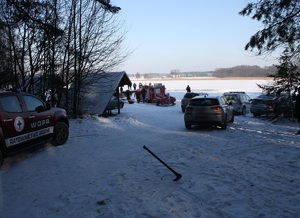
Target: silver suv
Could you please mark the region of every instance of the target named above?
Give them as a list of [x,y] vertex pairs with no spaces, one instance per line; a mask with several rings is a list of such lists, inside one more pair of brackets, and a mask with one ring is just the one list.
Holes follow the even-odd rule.
[[244,92],[239,92],[236,91],[232,92],[227,92],[223,94],[223,95],[229,103],[233,106],[235,114],[240,114],[244,115],[249,112],[251,105],[251,98]]
[[189,103],[185,109],[184,120],[186,129],[190,129],[194,125],[202,125],[219,126],[223,129],[227,129],[227,123],[234,123],[234,112],[233,108],[226,100],[223,96],[207,97],[198,96],[191,99]]

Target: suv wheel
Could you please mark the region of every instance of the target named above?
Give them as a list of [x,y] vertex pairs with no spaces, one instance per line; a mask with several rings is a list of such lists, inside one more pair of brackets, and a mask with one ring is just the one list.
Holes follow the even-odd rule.
[[234,115],[233,113],[231,120],[228,122],[233,123],[234,123]]
[[191,129],[191,124],[185,123],[185,128],[187,129]]
[[225,117],[224,121],[221,125],[221,127],[224,131],[227,127],[227,117]]
[[64,144],[67,140],[69,135],[69,130],[68,126],[64,123],[63,122],[59,122],[55,125],[54,132],[54,141],[55,145],[60,145]]
[[242,115],[246,115],[246,108],[245,105],[242,109]]

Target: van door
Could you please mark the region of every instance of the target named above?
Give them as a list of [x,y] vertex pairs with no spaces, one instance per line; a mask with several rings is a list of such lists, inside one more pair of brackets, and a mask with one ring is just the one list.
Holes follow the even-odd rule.
[[11,95],[11,94],[8,96],[4,96],[0,97],[0,119],[2,130],[4,136],[6,147],[12,147],[12,146],[20,144],[26,140],[26,137],[21,137],[27,134],[28,129],[26,127],[27,117],[26,112],[22,107],[21,102],[17,95]]
[[29,131],[33,133],[35,139],[36,138],[43,137],[47,135],[52,134],[54,129],[53,125],[53,121],[51,118],[51,111],[47,108],[45,103],[36,97],[35,96],[27,95],[23,95],[24,102],[27,109],[27,113],[29,125],[28,124]]

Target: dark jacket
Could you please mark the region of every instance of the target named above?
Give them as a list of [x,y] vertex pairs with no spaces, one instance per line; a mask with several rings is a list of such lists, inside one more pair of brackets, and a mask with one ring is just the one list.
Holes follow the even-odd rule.
[[300,124],[300,93],[299,91],[297,95],[296,96],[294,92],[293,99],[294,101],[295,99],[295,106],[297,119]]
[[145,96],[147,92],[147,90],[143,88],[141,92],[143,97],[144,96]]
[[299,112],[300,112],[300,93],[298,93],[298,94],[295,98],[296,102],[295,103],[296,111]]

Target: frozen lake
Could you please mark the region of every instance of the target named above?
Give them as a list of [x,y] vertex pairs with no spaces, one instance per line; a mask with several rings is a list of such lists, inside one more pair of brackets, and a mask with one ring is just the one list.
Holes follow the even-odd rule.
[[145,84],[149,84],[162,83],[166,88],[166,92],[169,92],[171,96],[176,97],[177,101],[181,99],[186,91],[185,90],[186,86],[189,85],[192,92],[205,92],[213,95],[218,94],[222,94],[229,91],[245,91],[252,99],[261,93],[261,91],[257,85],[258,84],[268,84],[272,82],[272,80],[259,80],[261,79],[253,80],[235,80],[237,79],[229,80],[206,79],[184,80],[186,79],[178,80],[163,80],[165,79],[157,80],[138,80],[132,79],[131,82],[138,84],[140,83]]

